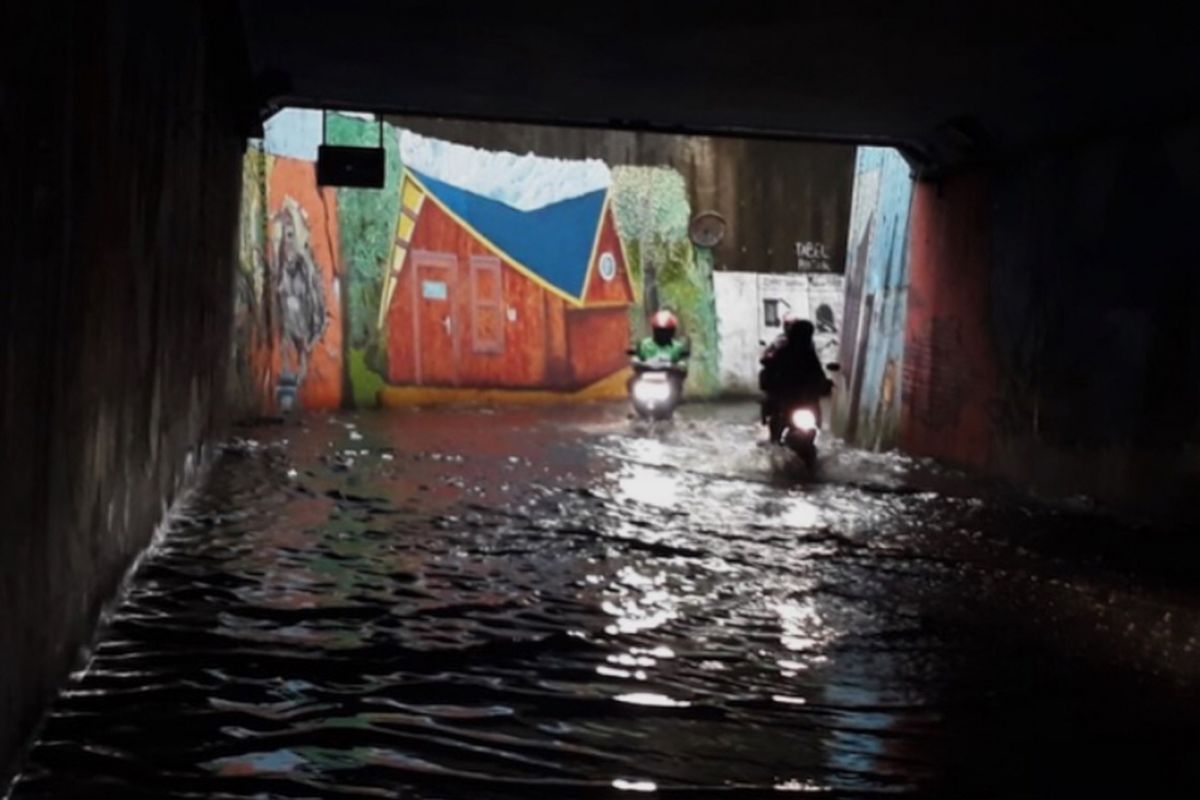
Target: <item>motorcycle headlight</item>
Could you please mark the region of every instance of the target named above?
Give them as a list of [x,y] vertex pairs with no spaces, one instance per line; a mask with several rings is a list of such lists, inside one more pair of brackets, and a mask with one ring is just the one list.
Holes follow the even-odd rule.
[[639,381],[634,384],[633,391],[634,397],[640,402],[648,403],[651,402],[663,402],[669,399],[671,392],[671,388],[669,384],[665,382],[657,382]]
[[806,409],[799,409],[793,412],[791,419],[792,426],[797,429],[805,432],[817,430],[817,418],[813,411]]

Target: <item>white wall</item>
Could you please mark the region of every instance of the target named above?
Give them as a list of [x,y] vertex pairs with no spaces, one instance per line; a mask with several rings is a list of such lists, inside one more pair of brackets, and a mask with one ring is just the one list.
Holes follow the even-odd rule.
[[824,363],[836,362],[844,302],[844,281],[842,275],[823,273],[773,274],[719,271],[713,274],[720,352],[720,375],[722,390],[728,392],[757,392],[758,360],[763,348],[758,342],[770,342],[781,332],[781,328],[766,325],[763,301],[778,300],[780,317],[785,311],[817,323],[818,308],[824,304],[832,313],[832,331],[819,325],[816,337],[818,353]]

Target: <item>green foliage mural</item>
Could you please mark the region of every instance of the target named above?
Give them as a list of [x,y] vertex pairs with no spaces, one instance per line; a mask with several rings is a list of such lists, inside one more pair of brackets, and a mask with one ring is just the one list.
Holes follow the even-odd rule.
[[[386,342],[380,335],[376,324],[384,269],[390,257],[399,208],[399,177],[402,169],[395,128],[385,124],[383,135],[386,157],[385,187],[381,190],[341,187],[338,192],[340,255],[347,283],[345,299],[347,327],[347,352],[350,383],[356,407],[372,406],[386,370]],[[379,135],[377,122],[332,113],[328,118],[327,134],[331,143],[364,146],[375,146]]]
[[659,308],[669,309],[679,317],[683,332],[690,338],[693,349],[688,389],[692,395],[711,396],[719,392],[719,345],[713,292],[711,251],[693,245],[687,233],[691,214],[683,175],[672,169],[663,167],[615,167],[613,171],[612,200],[618,230],[623,242],[639,300],[630,310],[631,333],[636,337],[647,335],[647,317]]

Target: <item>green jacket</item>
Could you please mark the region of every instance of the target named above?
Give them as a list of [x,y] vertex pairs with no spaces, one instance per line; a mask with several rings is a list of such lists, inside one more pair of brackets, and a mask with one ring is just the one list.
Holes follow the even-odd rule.
[[681,339],[677,338],[665,346],[658,345],[652,337],[645,337],[636,348],[636,357],[643,361],[649,361],[661,358],[666,359],[673,364],[683,361],[687,358],[687,346]]

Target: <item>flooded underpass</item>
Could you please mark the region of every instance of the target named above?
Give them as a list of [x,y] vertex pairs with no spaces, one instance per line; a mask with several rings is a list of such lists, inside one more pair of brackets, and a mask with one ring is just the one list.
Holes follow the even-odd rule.
[[1185,796],[1200,790],[1199,599],[1191,578],[1197,552],[1169,531],[1131,527],[1073,508],[1035,505],[908,460],[827,446],[817,480],[807,479],[790,460],[764,447],[751,405],[686,406],[676,423],[652,429],[633,424],[620,407],[323,415],[245,429],[222,450],[201,486],[179,504],[97,638],[91,659],[54,704],[13,791],[15,798],[611,797],[642,793],[687,797],[751,797],[791,791],[847,796],[897,793],[967,797],[1092,796],[1169,785]]

